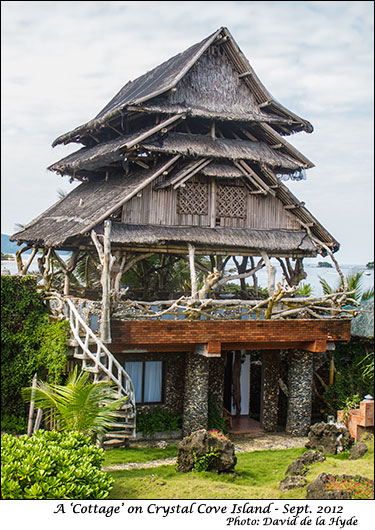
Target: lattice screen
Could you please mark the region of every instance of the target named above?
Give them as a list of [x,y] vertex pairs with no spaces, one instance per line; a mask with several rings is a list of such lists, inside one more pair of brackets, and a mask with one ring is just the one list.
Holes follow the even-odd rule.
[[178,188],[178,214],[189,214],[208,215],[208,184],[195,182],[189,182],[185,184],[185,188]]
[[219,185],[217,193],[217,217],[246,218],[246,190],[242,187],[226,185]]

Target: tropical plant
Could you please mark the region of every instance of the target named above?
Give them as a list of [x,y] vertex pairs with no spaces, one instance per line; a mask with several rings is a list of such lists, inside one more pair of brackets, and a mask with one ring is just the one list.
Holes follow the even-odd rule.
[[310,283],[299,282],[298,289],[295,294],[298,296],[309,296],[312,294],[313,290],[313,289]]
[[77,431],[93,437],[100,435],[110,428],[118,416],[118,410],[127,398],[119,398],[117,392],[110,383],[104,382],[93,383],[89,381],[90,373],[83,371],[77,374],[77,366],[74,371],[70,374],[65,385],[51,385],[45,382],[39,382],[35,388],[30,387],[23,389],[23,396],[28,401],[34,400],[36,407],[47,411],[48,418],[57,422],[57,431]]
[[[350,299],[357,301],[365,300],[374,296],[374,290],[373,288],[363,291],[363,287],[362,282],[363,272],[358,271],[354,271],[345,276],[346,278],[349,292],[354,291],[350,296],[348,303],[350,303]],[[341,277],[335,287],[330,286],[327,281],[323,278],[319,276],[319,280],[323,290],[323,294],[332,294],[343,289],[343,280]]]

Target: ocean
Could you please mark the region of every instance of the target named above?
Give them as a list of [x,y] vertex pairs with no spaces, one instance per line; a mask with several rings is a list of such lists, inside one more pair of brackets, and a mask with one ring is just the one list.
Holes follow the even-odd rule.
[[[319,277],[324,278],[330,286],[335,287],[339,281],[339,276],[335,268],[317,267],[319,266],[307,262],[304,265],[307,276],[303,283],[309,283],[313,290],[313,295],[322,295],[322,288],[319,281]],[[363,272],[361,283],[362,292],[374,286],[374,269],[368,269],[362,265],[348,264],[346,265],[339,265],[344,275],[355,272]],[[13,274],[17,274],[17,266],[15,261],[1,261],[1,269],[6,268]],[[267,286],[267,273],[265,268],[264,268],[257,272],[258,281],[260,286],[265,287]],[[272,264],[277,268],[276,277],[276,282],[281,281],[282,271],[278,262],[272,259]],[[33,262],[30,268],[30,272],[37,270],[37,264]],[[247,280],[250,285],[252,285],[252,281],[251,278]]]

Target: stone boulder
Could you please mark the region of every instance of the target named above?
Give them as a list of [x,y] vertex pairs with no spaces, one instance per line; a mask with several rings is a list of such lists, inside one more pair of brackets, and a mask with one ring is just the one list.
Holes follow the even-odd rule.
[[366,444],[362,442],[359,442],[355,444],[351,447],[350,454],[349,460],[350,458],[352,460],[362,458],[364,455],[368,450],[368,448]]
[[304,477],[299,475],[294,475],[296,476],[288,476],[282,480],[281,479],[279,487],[281,491],[281,492],[285,493],[287,491],[294,488],[303,487],[307,485],[307,481]]
[[233,472],[236,464],[237,460],[233,443],[229,439],[224,436],[220,436],[211,434],[206,430],[202,429],[192,433],[181,441],[178,446],[177,466],[176,469],[181,472],[188,472],[192,470],[197,462],[201,461],[208,453],[215,453],[217,454],[206,460],[207,466],[205,470],[209,471],[228,472]]
[[309,485],[307,488],[306,499],[315,500],[345,500],[350,499],[350,493],[345,490],[337,489],[331,490],[326,488],[326,485],[334,475],[324,473],[320,473]]
[[337,454],[351,447],[354,443],[354,439],[350,434],[348,430],[345,426],[338,424],[328,424],[324,422],[322,422],[312,425],[308,434],[308,441],[305,446],[310,449],[316,449],[322,453]]
[[312,464],[316,462],[322,462],[326,460],[326,457],[322,453],[318,451],[310,450],[305,453],[292,462],[287,469],[285,474],[288,476],[300,476],[304,475],[309,471],[307,466]]
[[[312,481],[307,488],[306,499],[333,500],[343,500],[351,498],[351,492],[347,489],[343,489],[345,483],[350,483],[358,486],[369,490],[373,489],[374,481],[360,475],[351,476],[349,475],[335,475],[328,473],[322,473]],[[333,482],[336,483],[335,489],[328,488],[329,484]]]

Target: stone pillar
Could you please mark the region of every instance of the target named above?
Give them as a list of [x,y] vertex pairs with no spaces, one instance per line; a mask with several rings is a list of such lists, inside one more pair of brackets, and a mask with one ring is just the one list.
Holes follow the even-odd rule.
[[313,360],[313,354],[310,352],[293,350],[288,355],[288,392],[289,390],[286,428],[286,433],[295,436],[306,436],[309,430],[311,423],[312,399]]
[[184,437],[192,432],[202,428],[206,429],[208,420],[208,393],[209,371],[209,359],[190,352],[187,356],[185,374],[185,389],[183,413],[183,423],[182,427]]
[[280,350],[262,351],[262,386],[261,409],[261,424],[263,429],[267,432],[272,432],[277,431],[278,421],[278,402],[279,394],[280,360]]

